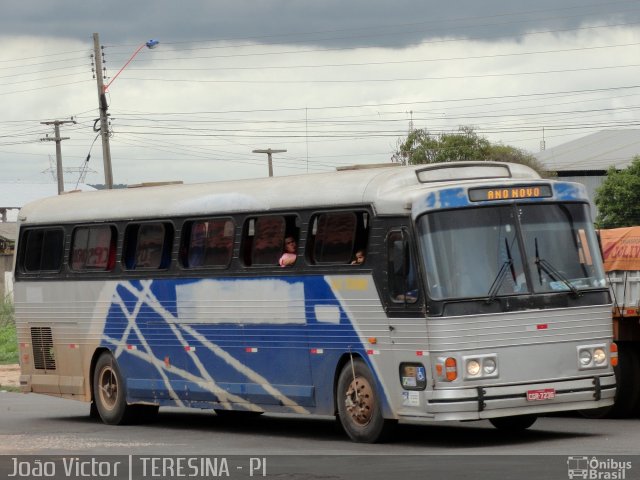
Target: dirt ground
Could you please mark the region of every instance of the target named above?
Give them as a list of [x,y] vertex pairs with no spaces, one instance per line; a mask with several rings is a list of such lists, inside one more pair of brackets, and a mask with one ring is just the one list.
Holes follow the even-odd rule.
[[0,365],[0,386],[4,386],[19,387],[19,380],[20,368],[18,364],[12,365]]

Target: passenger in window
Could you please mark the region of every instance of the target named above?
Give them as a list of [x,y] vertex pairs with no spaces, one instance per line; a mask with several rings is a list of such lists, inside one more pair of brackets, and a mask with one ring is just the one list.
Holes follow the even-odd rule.
[[360,265],[364,263],[365,261],[365,254],[364,250],[360,249],[355,252],[354,258],[351,263],[351,265]]
[[161,249],[161,244],[148,242],[144,242],[138,249],[136,263],[136,268],[157,268],[160,266],[162,250]]
[[405,293],[396,295],[395,298],[396,301],[408,303],[414,303],[417,301],[418,293],[417,280],[415,275],[413,262],[409,261],[408,271],[406,276],[404,285],[405,289]]
[[204,262],[206,233],[206,227],[204,223],[200,222],[193,224],[192,233],[189,249],[188,263],[189,267],[195,267],[202,266]]
[[285,239],[284,252],[279,260],[279,265],[282,267],[291,266],[295,264],[297,257],[297,244],[295,238],[292,236],[286,236]]

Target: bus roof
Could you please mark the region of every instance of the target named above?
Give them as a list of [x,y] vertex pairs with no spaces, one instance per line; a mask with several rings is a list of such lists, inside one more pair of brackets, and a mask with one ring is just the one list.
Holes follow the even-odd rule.
[[539,175],[532,169],[523,165],[491,162],[453,162],[442,164],[355,169],[325,173],[194,184],[177,184],[149,187],[71,193],[43,199],[28,204],[22,208],[19,217],[21,223],[33,224],[100,221],[203,215],[212,213],[225,214],[254,211],[258,212],[317,207],[331,207],[371,204],[378,214],[408,214],[413,198],[435,188],[482,180],[504,183],[540,179]]

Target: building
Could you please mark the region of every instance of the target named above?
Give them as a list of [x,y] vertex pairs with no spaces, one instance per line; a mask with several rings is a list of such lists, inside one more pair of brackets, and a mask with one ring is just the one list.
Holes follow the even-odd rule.
[[[629,166],[634,157],[640,155],[640,129],[621,129],[619,130],[604,130],[537,153],[535,157],[540,161],[546,170],[556,172],[559,178],[584,184],[593,203],[597,189],[605,179],[607,170],[612,166],[618,169],[623,169]],[[598,212],[593,205],[594,214]]]

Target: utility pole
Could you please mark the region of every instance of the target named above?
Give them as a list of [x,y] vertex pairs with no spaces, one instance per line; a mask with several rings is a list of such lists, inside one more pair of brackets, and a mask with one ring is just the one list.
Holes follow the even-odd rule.
[[64,121],[56,120],[55,121],[45,122],[39,122],[44,125],[54,125],[55,138],[46,137],[41,139],[41,141],[56,141],[56,170],[58,189],[58,193],[59,195],[64,192],[64,184],[62,163],[61,142],[63,140],[67,140],[71,137],[60,137],[60,125],[67,123],[77,124],[75,120]]
[[94,54],[99,105],[100,117],[100,130],[102,141],[102,145],[104,169],[105,185],[107,189],[113,189],[113,180],[109,139],[108,115],[107,111],[108,109],[103,78],[103,72],[102,55],[98,33],[93,33],[94,47]]
[[273,153],[283,153],[288,151],[285,149],[278,149],[274,150],[270,148],[267,149],[259,149],[253,150],[253,153],[266,153],[268,157],[268,163],[269,177],[273,177],[273,173],[272,156]]

